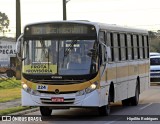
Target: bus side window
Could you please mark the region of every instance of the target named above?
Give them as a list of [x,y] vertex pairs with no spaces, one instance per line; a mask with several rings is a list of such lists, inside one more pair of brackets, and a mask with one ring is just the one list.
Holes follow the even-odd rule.
[[135,61],[138,57],[137,52],[138,54],[137,45],[137,36],[135,35],[133,35],[133,47],[134,57]]
[[142,36],[140,35],[139,34],[138,39],[139,43],[138,41],[139,51],[139,59],[142,59],[143,57],[143,49],[142,40]]
[[136,42],[137,40],[137,58],[140,59],[140,48],[139,39],[139,35],[136,35],[136,40],[137,38]]
[[117,39],[118,37],[117,41],[118,39],[118,48],[119,58],[120,62],[122,60],[121,53],[121,45],[120,41],[121,43],[120,38],[120,34],[117,34]]
[[149,58],[149,38],[150,37],[146,36],[147,46],[147,58]]
[[127,36],[126,41],[127,39],[127,46],[128,50],[127,48],[128,56],[128,60],[132,60],[132,49],[131,36],[130,34],[127,34],[126,38]]
[[113,50],[114,56],[114,61],[119,61],[119,54],[118,41],[118,37],[117,33],[113,33],[113,48],[114,46]]
[[142,38],[143,42],[144,45],[142,46],[144,46],[143,51],[144,51],[143,56],[145,58],[149,58],[149,42],[147,38],[147,36],[143,36],[143,40]]
[[125,36],[124,34],[120,34],[120,50],[121,58],[122,62],[124,60],[126,60],[126,49]]
[[[113,50],[111,43],[111,33],[107,32],[109,33],[106,33],[106,45],[111,48],[111,56],[112,54],[112,48]],[[112,55],[111,58],[108,59],[109,63],[112,59]]]
[[125,38],[125,48],[126,54],[125,52],[126,60],[128,60],[128,53],[127,40],[127,34],[124,34]]
[[113,33],[110,33],[111,43],[111,60],[114,61],[114,51],[113,38]]

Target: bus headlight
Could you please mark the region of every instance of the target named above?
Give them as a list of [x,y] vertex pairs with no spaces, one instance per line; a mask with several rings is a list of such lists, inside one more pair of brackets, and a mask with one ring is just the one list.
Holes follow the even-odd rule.
[[26,84],[22,84],[22,87],[26,92],[28,87]]
[[85,90],[80,90],[82,91],[78,91],[76,94],[76,96],[81,96],[85,94]]
[[32,95],[40,95],[40,93],[39,92],[34,90],[27,86],[28,85],[23,83],[22,86],[23,89],[28,93]]
[[85,90],[86,94],[89,93],[90,93],[96,89],[98,85],[98,83],[96,82],[92,84],[87,88]]
[[31,88],[28,87],[26,83],[25,85],[23,82],[22,87],[26,92],[30,93],[31,92]]
[[96,89],[98,85],[98,83],[96,82],[92,84],[87,88],[83,90],[77,92],[76,95],[77,96],[79,96],[90,93]]

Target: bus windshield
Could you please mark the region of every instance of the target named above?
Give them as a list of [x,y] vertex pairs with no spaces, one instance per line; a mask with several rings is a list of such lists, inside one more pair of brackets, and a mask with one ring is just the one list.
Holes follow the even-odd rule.
[[69,40],[28,40],[24,41],[24,50],[23,54],[24,60],[23,65],[24,63],[23,69],[23,73],[32,74],[43,74],[64,75],[80,75],[96,73],[98,69],[97,65],[98,61],[97,57],[96,40],[88,40],[90,39],[84,40],[78,40],[80,39],[73,40],[67,39]]

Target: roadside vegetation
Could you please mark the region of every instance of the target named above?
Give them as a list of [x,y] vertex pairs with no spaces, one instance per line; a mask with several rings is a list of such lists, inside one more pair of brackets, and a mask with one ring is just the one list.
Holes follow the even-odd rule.
[[16,80],[15,78],[9,78],[11,79],[5,78],[0,78],[0,102],[6,102],[11,100],[15,100],[16,99],[21,98],[21,87],[20,80]]
[[[19,80],[14,79],[16,78],[9,78],[1,77],[0,80],[0,103],[2,103],[3,101],[3,103],[17,99],[20,99],[21,97],[21,81]],[[34,108],[36,107],[27,107],[18,106],[14,107],[9,107],[6,109],[0,110],[0,116],[2,115],[6,115],[17,112],[28,109]]]
[[[5,102],[11,101],[16,99],[20,99],[21,97],[21,85],[20,80],[16,80],[15,78],[11,78],[1,77],[0,80],[0,103]],[[16,112],[21,111],[27,109],[29,109],[29,107],[15,106],[17,107],[9,107],[6,109],[0,110],[0,115],[5,115]]]
[[149,31],[150,45],[150,52],[159,52],[160,54],[160,30],[159,30],[155,32]]
[[0,115],[6,115],[17,112],[28,109],[31,107],[27,107],[17,106],[15,107],[13,107],[2,110],[0,110]]

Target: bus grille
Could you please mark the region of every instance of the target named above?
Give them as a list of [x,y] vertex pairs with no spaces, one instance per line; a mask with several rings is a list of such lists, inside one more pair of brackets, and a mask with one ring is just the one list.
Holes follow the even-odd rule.
[[[62,92],[57,93],[60,94],[72,94],[78,92],[76,91],[65,91],[67,92],[62,91]],[[48,94],[56,94],[55,91],[42,91],[38,90],[38,92]]]
[[72,98],[64,99],[64,102],[53,102],[51,99],[47,98],[40,98],[41,102],[47,104],[70,104],[74,103],[75,99],[76,98]]

